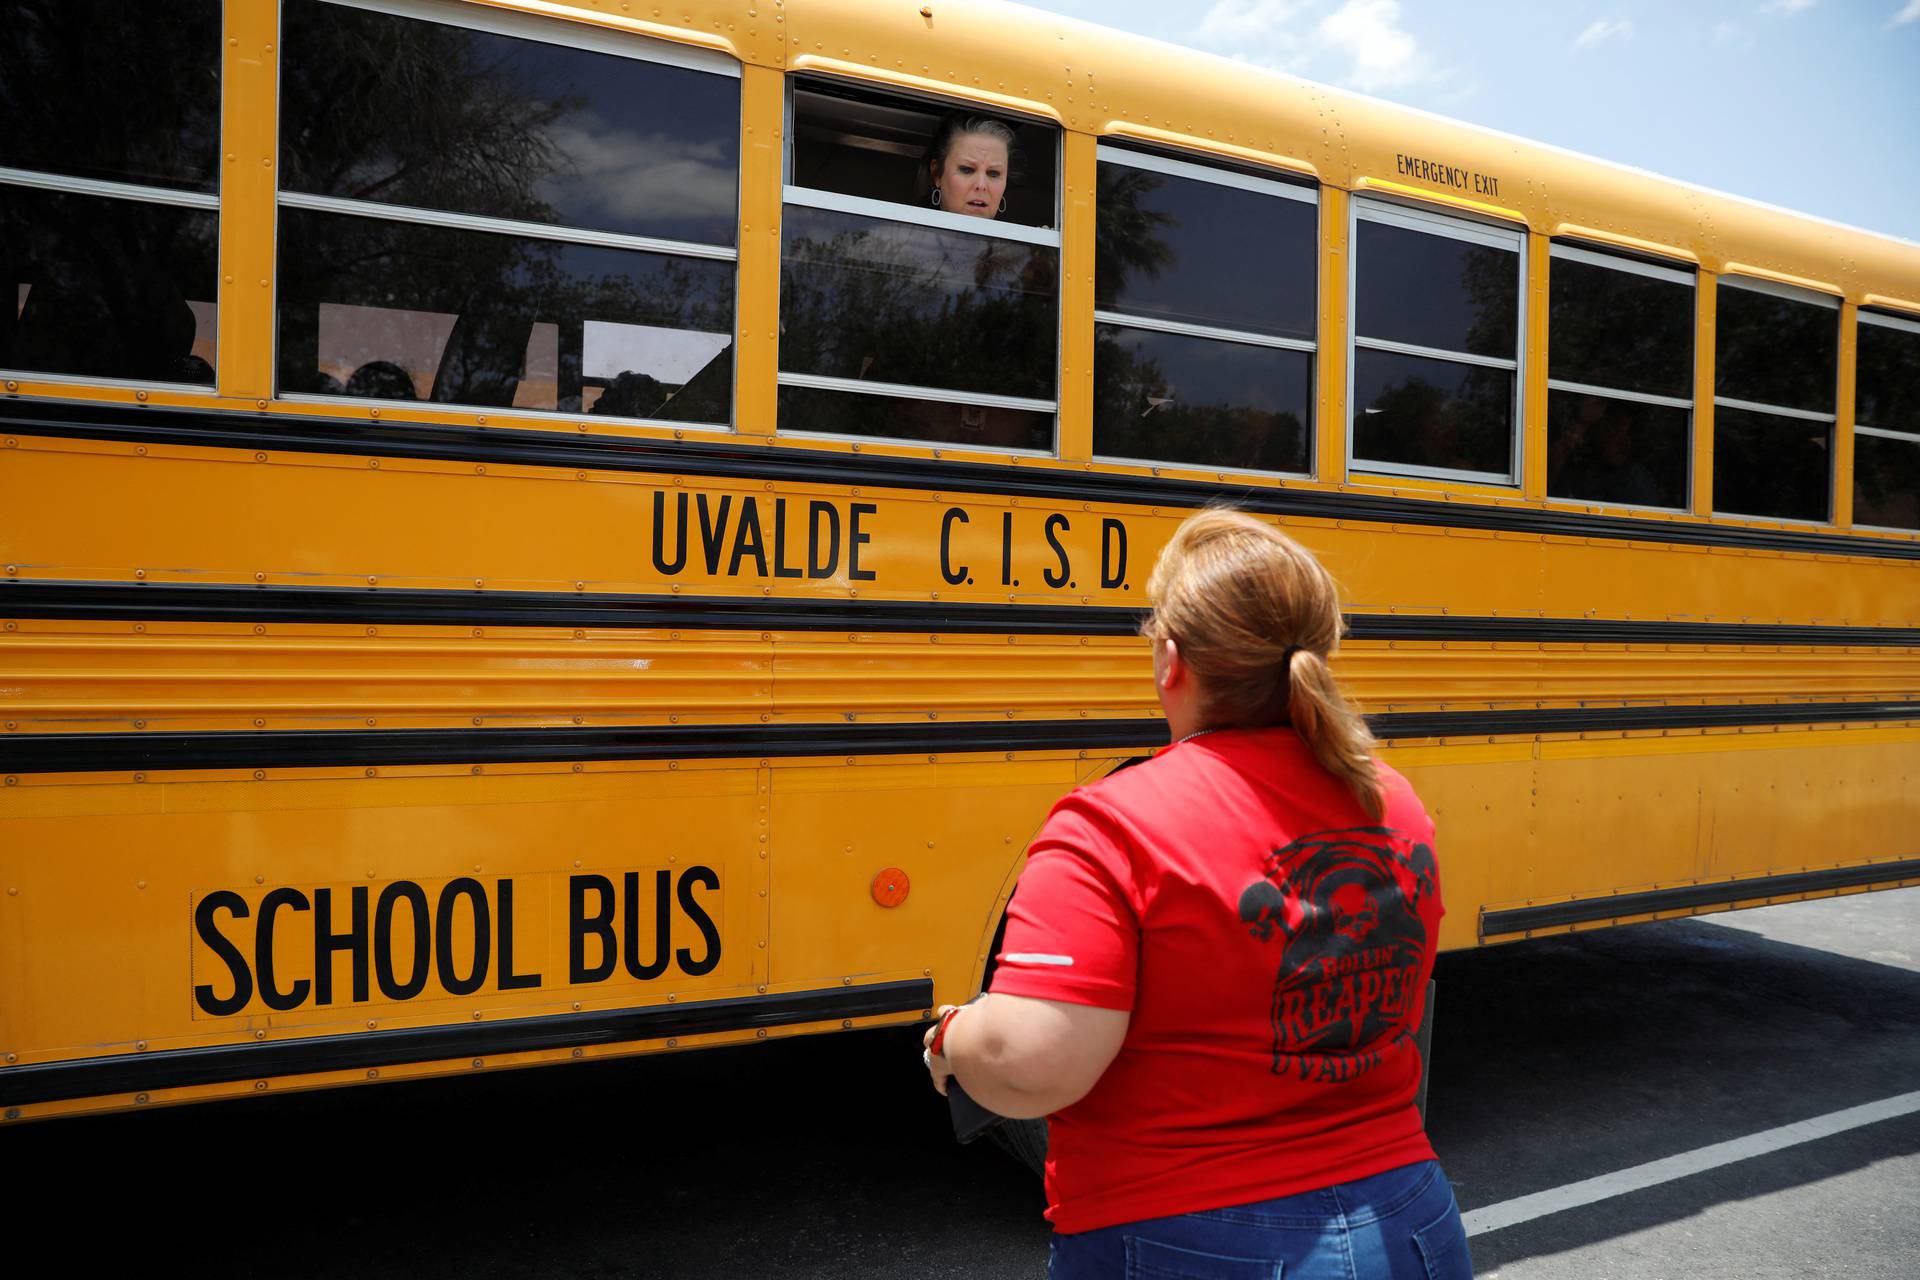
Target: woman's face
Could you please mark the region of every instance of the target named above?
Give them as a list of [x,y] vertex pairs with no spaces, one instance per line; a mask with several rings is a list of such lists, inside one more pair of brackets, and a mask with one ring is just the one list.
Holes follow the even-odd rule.
[[936,186],[940,196],[939,207],[945,211],[991,219],[997,217],[1006,188],[1009,159],[1007,145],[997,138],[980,134],[959,134],[948,149],[943,169],[936,177]]

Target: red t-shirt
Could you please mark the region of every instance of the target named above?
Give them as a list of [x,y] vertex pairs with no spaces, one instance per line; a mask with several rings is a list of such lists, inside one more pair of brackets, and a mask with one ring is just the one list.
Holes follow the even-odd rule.
[[1012,902],[992,991],[1131,1011],[1123,1048],[1087,1096],[1050,1118],[1047,1216],[1062,1233],[1251,1202],[1342,1183],[1433,1157],[1414,1103],[1421,1069],[1415,1041],[1442,916],[1431,820],[1404,778],[1381,764],[1386,813],[1376,823],[1289,728],[1214,731],[1061,799],[1036,840]]

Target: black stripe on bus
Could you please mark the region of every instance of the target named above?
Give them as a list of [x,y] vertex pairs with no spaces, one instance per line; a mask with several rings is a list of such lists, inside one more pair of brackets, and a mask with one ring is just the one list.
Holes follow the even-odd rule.
[[1920,857],[1875,864],[1792,873],[1615,895],[1608,897],[1481,912],[1480,939],[1550,928],[1678,910],[1687,910],[1912,879],[1920,879]]
[[605,437],[586,442],[560,432],[438,424],[392,423],[170,407],[126,407],[39,400],[0,399],[0,427],[18,434],[201,447],[382,457],[619,472],[637,472],[1019,496],[1053,501],[1196,507],[1226,499],[1254,513],[1298,517],[1818,554],[1920,561],[1920,540],[1748,528],[1466,503],[1072,470],[1056,466],[1032,466],[846,453],[733,439],[721,441],[660,441]]
[[[1135,632],[1145,610],[1130,606],[1017,605],[959,602],[864,601],[564,592],[25,581],[0,579],[0,616],[44,619],[386,625],[527,626],[1004,634],[1127,635]],[[1366,613],[1346,616],[1351,639],[1383,640],[1785,646],[1920,647],[1920,628]]]
[[[835,724],[339,730],[297,730],[0,734],[0,772],[12,774],[151,770],[193,770],[706,759],[1151,748],[1167,742],[1166,722],[1157,718]],[[1381,713],[1366,718],[1382,740],[1817,724],[1920,719],[1920,701],[1632,706]]]
[[638,1009],[528,1017],[502,1021],[309,1037],[273,1042],[125,1054],[63,1062],[0,1068],[0,1105],[15,1106],[117,1094],[515,1053],[613,1044],[931,1010],[934,984],[928,979],[916,979],[865,985],[680,1003]]

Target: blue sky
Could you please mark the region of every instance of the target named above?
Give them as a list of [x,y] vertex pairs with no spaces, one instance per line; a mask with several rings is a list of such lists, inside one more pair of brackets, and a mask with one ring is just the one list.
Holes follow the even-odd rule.
[[1028,5],[1269,67],[1844,223],[1920,241],[1920,0],[1609,0],[1549,4],[1522,0],[1197,0],[1184,7],[1157,0],[1021,0]]

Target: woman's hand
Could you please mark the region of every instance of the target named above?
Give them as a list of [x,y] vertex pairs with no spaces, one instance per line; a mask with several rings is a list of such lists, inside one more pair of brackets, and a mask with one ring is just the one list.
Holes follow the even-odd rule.
[[933,1055],[932,1048],[934,1039],[949,1011],[958,1008],[952,1005],[942,1005],[937,1009],[935,1022],[927,1030],[923,1038],[923,1061],[926,1065],[934,1088],[943,1096],[947,1094],[949,1081],[954,1074],[945,1054]]

